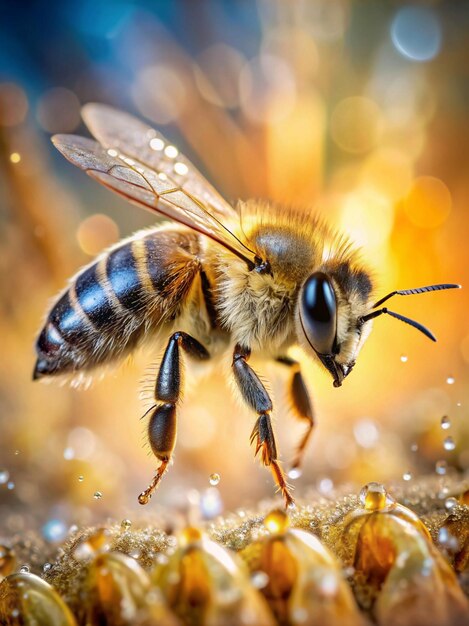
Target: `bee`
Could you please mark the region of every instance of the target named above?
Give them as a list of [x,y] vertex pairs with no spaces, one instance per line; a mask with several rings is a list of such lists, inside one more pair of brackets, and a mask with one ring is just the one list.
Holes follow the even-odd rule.
[[168,468],[176,442],[177,409],[181,396],[183,355],[193,360],[218,362],[230,349],[232,375],[244,402],[257,415],[250,439],[265,466],[269,467],[287,506],[294,502],[280,462],[271,417],[273,406],[267,388],[249,362],[251,353],[283,363],[290,371],[289,389],[295,415],[306,425],[292,466],[298,469],[314,426],[313,406],[298,363],[287,355],[290,347],[297,344],[325,367],[337,388],[350,373],[376,317],[386,314],[410,325],[435,341],[433,334],[421,324],[382,306],[389,298],[459,287],[451,283],[394,291],[374,303],[372,278],[353,247],[319,220],[302,211],[250,201],[241,203],[235,208],[226,202],[183,155],[156,131],[130,115],[101,104],[87,104],[82,117],[96,140],[70,135],[56,135],[51,139],[61,153],[95,180],[134,203],[172,221],[143,231],[111,248],[77,274],[52,307],[36,344],[37,359],[33,379],[64,374],[74,375],[120,359],[146,341],[165,348],[154,388],[154,405],[149,413],[148,441],[159,465],[149,486],[137,498],[142,505],[147,503]]

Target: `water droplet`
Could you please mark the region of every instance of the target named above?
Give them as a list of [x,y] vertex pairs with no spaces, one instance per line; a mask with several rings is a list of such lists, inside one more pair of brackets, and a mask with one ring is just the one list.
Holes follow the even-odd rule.
[[129,530],[131,528],[132,524],[131,520],[127,519],[123,519],[121,523],[121,529],[125,531]]
[[117,157],[119,153],[117,150],[111,148],[107,150],[107,154],[112,157]]
[[455,378],[452,376],[448,376],[446,380],[447,384],[451,385],[455,383]]
[[403,474],[403,480],[406,481],[410,481],[412,478],[412,473],[409,471],[408,471]]
[[451,510],[458,505],[458,502],[456,498],[454,497],[450,497],[445,500],[445,507],[447,510]]
[[410,448],[411,452],[417,452],[418,450],[418,444],[416,443],[412,443],[414,444],[411,444]]
[[28,565],[24,565],[20,567],[20,573],[29,573],[30,571],[30,567]]
[[454,437],[449,436],[445,438],[443,445],[445,450],[450,451],[452,451],[456,448],[456,444],[453,438]]
[[288,472],[288,476],[291,480],[295,480],[301,477],[302,473],[302,471],[301,469],[297,467],[292,467]]
[[18,449],[16,449],[14,453],[16,457],[17,456],[20,454],[20,450]]
[[8,470],[4,469],[0,469],[0,484],[4,484],[8,482],[10,475]]
[[101,499],[103,494],[99,491],[96,491],[93,496],[94,498],[94,499],[98,500]]
[[275,534],[284,533],[288,529],[289,525],[289,519],[287,514],[283,510],[279,509],[275,509],[266,516],[264,520],[264,525],[270,533]]
[[217,473],[212,473],[209,478],[209,481],[212,486],[216,486],[219,484],[221,476]]
[[445,430],[449,429],[451,426],[451,422],[450,418],[446,415],[444,415],[441,419],[441,428]]
[[361,489],[359,496],[360,501],[366,510],[375,511],[383,509],[390,504],[394,502],[392,498],[387,493],[385,488],[382,484],[375,482],[370,482]]
[[150,498],[150,496],[145,492],[141,492],[138,497],[138,501],[141,505],[145,505],[149,502]]
[[445,475],[447,471],[447,462],[444,460],[438,460],[435,465],[435,470],[437,474],[441,475]]
[[400,362],[406,363],[408,360],[408,356],[406,355],[401,355],[400,360],[402,361]]
[[266,573],[261,571],[256,571],[258,572],[254,572],[251,576],[251,582],[253,586],[257,589],[262,589],[266,587],[269,582],[269,577]]
[[46,562],[43,566],[43,572],[47,572],[52,568],[52,564],[48,562]]
[[84,476],[83,475],[79,475],[78,477],[78,481],[81,482],[85,481],[84,480]]
[[9,490],[13,490],[15,488],[15,484],[14,481],[10,481],[7,483],[7,487]]

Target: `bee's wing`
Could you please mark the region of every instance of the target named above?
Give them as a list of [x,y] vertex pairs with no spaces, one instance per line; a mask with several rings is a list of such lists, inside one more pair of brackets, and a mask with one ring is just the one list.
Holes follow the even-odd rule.
[[[254,253],[230,231],[230,226],[239,225],[239,216],[205,180],[189,161],[182,156],[173,157],[175,149],[172,145],[168,156],[163,149],[169,145],[163,137],[131,116],[102,105],[87,105],[84,110],[84,117],[93,133],[101,143],[81,137],[70,135],[57,135],[53,137],[54,144],[67,159],[87,172],[90,176],[134,203],[154,211],[185,225],[213,239],[244,260],[249,266],[254,264]],[[164,142],[162,150],[154,149],[161,146],[160,142]],[[160,141],[151,143],[153,138]]]

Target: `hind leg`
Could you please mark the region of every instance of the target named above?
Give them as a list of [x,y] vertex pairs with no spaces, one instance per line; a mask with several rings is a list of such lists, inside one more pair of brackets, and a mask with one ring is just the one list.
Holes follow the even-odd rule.
[[300,370],[300,366],[298,362],[288,357],[279,357],[277,361],[289,367],[291,371],[291,377],[289,385],[289,394],[292,408],[295,416],[306,424],[306,429],[299,443],[290,470],[299,469],[303,461],[305,451],[313,430],[314,424],[314,412],[310,397]]
[[184,350],[188,355],[199,360],[206,360],[210,356],[206,349],[196,340],[184,332],[175,332],[169,340],[159,370],[155,387],[155,397],[156,405],[151,413],[148,428],[148,437],[151,448],[156,457],[160,462],[153,479],[148,488],[139,495],[138,500],[141,505],[147,504],[162,478],[169,464],[176,440],[177,425],[176,420],[176,407],[181,395],[181,386],[182,370],[180,360],[180,347]]
[[261,459],[263,464],[270,467],[276,483],[284,498],[287,506],[293,504],[293,498],[281,467],[278,461],[275,438],[270,416],[272,409],[272,402],[263,384],[257,375],[247,362],[250,355],[250,350],[238,345],[234,349],[232,367],[237,384],[246,403],[257,412],[258,418],[251,435],[251,442],[256,444],[255,454],[261,453]]

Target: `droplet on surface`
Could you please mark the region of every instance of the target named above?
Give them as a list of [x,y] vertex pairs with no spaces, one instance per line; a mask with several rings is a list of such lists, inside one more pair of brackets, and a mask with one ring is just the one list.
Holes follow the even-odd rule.
[[435,465],[435,470],[437,474],[441,475],[445,475],[447,471],[447,462],[444,460],[438,460]]
[[449,429],[451,426],[451,422],[450,418],[446,415],[444,415],[441,419],[441,428],[445,430]]
[[93,496],[94,498],[94,499],[98,500],[101,499],[103,494],[99,491],[96,491]]
[[29,573],[30,569],[28,565],[24,565],[20,567],[20,573]]
[[417,452],[418,450],[418,444],[416,443],[412,443],[414,444],[411,444],[410,448],[411,452]]
[[171,159],[175,158],[178,154],[178,150],[176,147],[172,145],[168,145],[164,150],[164,152],[165,156]]
[[410,481],[412,478],[412,473],[409,471],[408,471],[403,474],[403,480],[406,481]]
[[394,501],[392,499],[387,493],[385,488],[382,484],[375,482],[370,482],[361,489],[359,496],[360,501],[366,510],[375,511],[383,509]]
[[13,481],[9,481],[7,484],[7,489],[12,490],[15,488],[15,482]]
[[52,564],[48,562],[46,562],[43,566],[43,572],[47,572],[52,568]]
[[451,385],[455,383],[455,378],[452,376],[448,376],[446,380],[447,384]]
[[283,510],[279,509],[275,509],[266,516],[264,520],[264,525],[269,532],[273,534],[279,534],[284,533],[288,529],[289,525],[289,519],[287,514]]
[[8,482],[10,475],[8,470],[4,469],[0,469],[0,484],[4,484]]
[[219,484],[220,480],[220,474],[216,473],[212,473],[209,478],[209,481],[212,486],[216,486]]
[[458,502],[456,498],[454,497],[450,497],[445,500],[445,507],[447,510],[451,510],[458,505]]
[[81,482],[85,481],[84,480],[84,476],[83,475],[79,475],[78,477],[78,481]]
[[447,437],[446,437],[443,443],[444,449],[448,451],[452,451],[455,450],[456,446],[456,444],[453,438],[454,437],[449,436]]
[[162,151],[164,147],[164,141],[161,139],[156,137],[152,139],[151,139],[149,143],[151,149],[152,149],[156,151]]
[[400,360],[402,361],[400,362],[406,363],[408,360],[408,356],[406,355],[401,355]]
[[130,529],[132,525],[132,524],[131,520],[127,519],[123,519],[121,522],[121,529],[126,531]]

